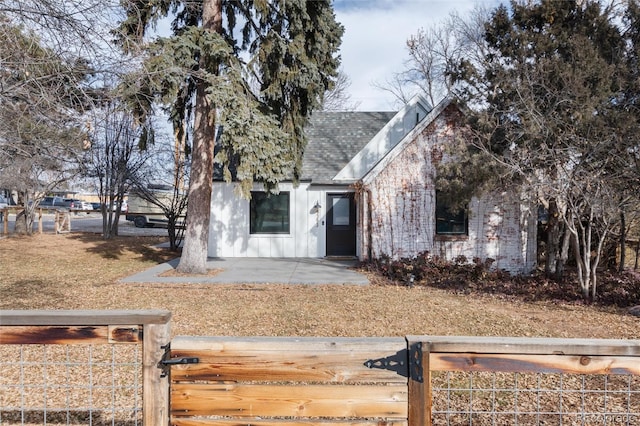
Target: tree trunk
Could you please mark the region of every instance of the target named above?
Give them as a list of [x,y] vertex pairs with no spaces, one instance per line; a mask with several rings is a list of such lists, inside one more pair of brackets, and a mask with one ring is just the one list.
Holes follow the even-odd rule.
[[[213,184],[213,167],[215,136],[215,107],[206,96],[207,82],[201,79],[197,81],[194,117],[194,129],[192,161],[190,176],[184,246],[177,270],[184,273],[205,273],[208,250],[208,238],[210,218],[210,207]],[[222,13],[220,0],[204,0],[203,5],[203,28],[207,31],[222,32]],[[200,69],[215,72],[217,65],[211,63],[208,53],[203,51],[200,60]]]
[[33,228],[32,222],[28,220],[28,216],[27,209],[17,212],[14,225],[14,233],[20,235],[24,235],[31,234],[32,226]]
[[557,280],[561,280],[564,275],[565,267],[568,261],[569,255],[570,244],[571,236],[570,232],[566,228],[566,224],[564,227],[563,225],[564,231],[562,234],[562,244],[559,257],[557,259],[555,275]]
[[547,226],[548,228],[545,267],[545,273],[547,277],[555,276],[559,249],[560,231],[559,214],[555,200],[551,200],[549,203],[548,214],[548,222]]
[[618,272],[623,272],[625,267],[626,259],[626,237],[627,233],[626,224],[626,216],[623,210],[620,214],[620,259],[618,267]]
[[585,276],[585,268],[584,259],[581,251],[580,236],[576,233],[571,233],[573,234],[571,239],[576,259],[577,267],[577,271],[578,281],[581,288],[582,297],[586,302],[589,298],[590,291],[590,271],[588,268]]

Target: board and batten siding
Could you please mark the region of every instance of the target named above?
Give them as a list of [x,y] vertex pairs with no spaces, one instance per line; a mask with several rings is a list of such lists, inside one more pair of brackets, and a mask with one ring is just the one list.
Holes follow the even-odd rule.
[[[325,256],[325,208],[327,192],[325,188],[312,186],[308,183],[302,182],[297,187],[287,182],[280,184],[280,191],[288,191],[290,195],[290,234],[250,234],[249,223],[249,201],[237,195],[236,184],[215,182],[213,190],[211,208],[211,219],[209,233],[209,257],[271,257],[316,258]],[[263,188],[257,184],[253,189],[259,192]],[[322,206],[317,212],[314,207],[317,202]]]
[[464,256],[470,261],[474,258],[495,260],[494,266],[516,274],[529,273],[535,266],[536,248],[535,243],[536,221],[535,210],[523,205],[514,194],[507,193],[491,194],[471,199],[469,206],[468,236],[437,236],[435,228],[435,184],[434,180],[436,163],[442,159],[442,145],[456,137],[455,120],[448,114],[455,114],[455,110],[446,109],[421,131],[409,135],[410,139],[388,156],[388,160],[364,179],[363,189],[360,193],[360,204],[370,210],[360,216],[363,226],[359,229],[360,253],[375,258],[387,255],[393,258],[411,257],[426,251],[453,261],[457,256]]

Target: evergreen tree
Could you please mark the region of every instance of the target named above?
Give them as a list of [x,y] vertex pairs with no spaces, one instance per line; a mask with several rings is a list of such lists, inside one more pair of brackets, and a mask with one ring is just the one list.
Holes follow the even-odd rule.
[[[611,154],[619,144],[621,134],[617,131],[623,119],[617,100],[623,92],[625,67],[625,41],[612,7],[604,8],[596,1],[565,1],[541,0],[534,2],[511,2],[510,10],[504,6],[498,7],[485,27],[485,38],[489,50],[482,68],[462,60],[457,75],[464,82],[462,94],[474,112],[471,123],[478,135],[477,144],[504,167],[512,181],[519,183],[535,198],[550,208],[547,273],[561,273],[568,254],[569,242],[574,246],[580,282],[585,298],[595,297],[596,269],[604,240],[611,231],[620,212],[620,200],[616,197],[617,179],[612,179],[610,172],[620,166]],[[630,132],[637,134],[637,127]]]
[[141,119],[150,112],[156,100],[168,105],[177,134],[185,133],[193,106],[193,142],[185,245],[178,269],[183,272],[205,272],[206,264],[216,129],[222,133],[215,160],[224,166],[226,179],[232,179],[229,167],[232,163],[243,194],[247,197],[254,181],[262,182],[267,190],[277,190],[278,182],[290,178],[297,179],[305,146],[304,128],[312,111],[321,106],[323,93],[332,86],[339,64],[337,54],[343,30],[335,20],[330,0],[209,0],[191,1],[169,0],[125,1],[127,17],[120,27],[119,42],[129,52],[135,51],[143,42],[148,29],[161,18],[173,14],[172,37],[158,38],[149,45],[143,73],[132,77],[124,86],[134,103],[133,108]]

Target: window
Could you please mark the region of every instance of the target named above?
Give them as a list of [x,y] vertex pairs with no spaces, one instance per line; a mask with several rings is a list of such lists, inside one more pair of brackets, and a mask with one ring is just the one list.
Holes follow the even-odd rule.
[[290,231],[290,213],[289,192],[281,192],[278,194],[271,194],[259,191],[252,191],[250,203],[250,234],[288,234]]
[[350,198],[346,197],[332,197],[332,207],[331,211],[332,217],[332,225],[337,226],[350,226]]
[[467,209],[465,208],[458,209],[451,211],[446,200],[445,202],[446,197],[439,192],[436,192],[436,235],[468,235],[468,220]]

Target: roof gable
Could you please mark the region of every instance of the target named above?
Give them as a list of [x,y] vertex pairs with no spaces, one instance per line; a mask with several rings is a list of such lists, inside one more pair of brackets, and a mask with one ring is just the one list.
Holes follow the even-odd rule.
[[366,184],[370,182],[392,161],[401,153],[405,146],[415,139],[420,132],[421,132],[438,118],[453,101],[452,97],[445,97],[441,102],[429,111],[425,118],[412,129],[379,161],[368,170],[365,173],[362,177],[362,179]]
[[422,95],[416,95],[397,113],[389,120],[386,124],[333,178],[334,183],[350,183],[355,182],[361,179],[377,164],[413,130],[422,123],[432,109],[428,101]]
[[327,112],[320,111],[313,114],[309,124],[305,130],[308,140],[304,154],[301,180],[309,180],[317,184],[334,184],[333,178],[396,114],[395,112]]

